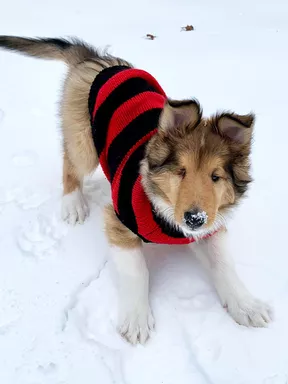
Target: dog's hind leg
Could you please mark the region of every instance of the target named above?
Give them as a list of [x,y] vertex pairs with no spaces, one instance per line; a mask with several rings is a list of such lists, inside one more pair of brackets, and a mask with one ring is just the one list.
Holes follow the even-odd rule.
[[88,68],[84,63],[75,68],[70,71],[64,84],[63,97],[61,107],[62,128],[64,143],[63,180],[64,195],[63,198],[62,215],[64,220],[71,224],[75,224],[76,222],[83,223],[88,213],[88,207],[82,192],[82,185],[84,177],[92,173],[97,167],[99,163],[98,158],[92,137],[89,112],[88,109],[88,97],[91,84],[97,73],[97,68]]
[[69,159],[68,154],[66,150],[64,150],[63,165],[63,190],[62,213],[62,218],[70,224],[74,225],[78,222],[82,224],[85,220],[89,213],[89,209],[86,201],[83,195],[82,190],[82,186],[83,178],[77,174],[77,171]]
[[83,223],[89,212],[88,206],[82,192],[82,186],[84,177],[90,175],[97,167],[99,163],[98,159],[91,135],[90,128],[89,129],[80,131],[69,135],[69,141],[64,145],[63,168],[63,191],[62,214],[63,219],[69,223],[74,225],[76,222]]

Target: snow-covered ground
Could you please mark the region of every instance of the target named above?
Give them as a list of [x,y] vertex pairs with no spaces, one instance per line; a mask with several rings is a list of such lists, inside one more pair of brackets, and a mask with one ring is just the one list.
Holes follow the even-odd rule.
[[[122,340],[115,330],[117,311],[114,276],[103,231],[102,208],[109,199],[109,187],[100,172],[84,187],[92,208],[91,216],[85,225],[71,228],[60,221],[61,183],[61,152],[57,103],[65,70],[64,64],[35,60],[0,51],[0,384],[230,384],[288,384],[288,301],[287,198],[288,194],[287,163],[288,51],[288,6],[284,1],[252,0],[170,0],[120,1],[64,0],[60,1],[2,0],[0,16],[0,34],[15,34],[31,36],[76,35],[97,46],[109,45],[112,52],[151,72],[160,82],[168,94],[173,98],[197,97],[203,105],[205,116],[219,109],[231,109],[243,114],[253,109],[257,115],[253,163],[254,182],[250,193],[229,224],[231,244],[239,273],[252,292],[274,304],[275,320],[268,329],[247,329],[236,324],[222,309],[208,277],[185,247],[147,246],[146,252],[151,272],[151,300],[157,327],[146,346],[132,347]],[[179,32],[187,24],[194,24],[195,32]],[[158,37],[153,42],[142,38],[151,32]]]

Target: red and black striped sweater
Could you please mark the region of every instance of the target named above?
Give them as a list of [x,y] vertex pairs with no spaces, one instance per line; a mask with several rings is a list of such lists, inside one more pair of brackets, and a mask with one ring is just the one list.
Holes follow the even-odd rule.
[[156,133],[160,115],[167,98],[159,83],[147,72],[124,66],[115,66],[103,70],[96,77],[91,87],[89,98],[89,109],[91,120],[93,140],[104,172],[111,185],[113,205],[117,216],[124,225],[146,242],[169,244],[187,244],[193,242],[194,238],[186,238],[182,232],[170,227],[164,219],[157,215],[143,189],[139,172],[139,165],[145,154],[145,147],[150,138]]

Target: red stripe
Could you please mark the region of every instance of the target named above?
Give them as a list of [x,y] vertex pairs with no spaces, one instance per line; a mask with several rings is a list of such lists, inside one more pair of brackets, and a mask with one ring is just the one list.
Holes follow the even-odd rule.
[[141,176],[139,176],[133,188],[132,195],[132,204],[136,219],[139,233],[142,237],[152,242],[160,244],[188,244],[195,241],[194,239],[184,238],[174,238],[169,236],[162,232],[161,228],[159,226],[154,220],[151,208],[151,205],[143,189],[141,182]]
[[111,186],[112,194],[112,198],[115,211],[119,214],[118,207],[118,196],[120,184],[121,176],[126,163],[133,152],[138,149],[138,148],[149,140],[157,131],[157,129],[151,131],[135,144],[127,153],[123,159],[116,172]]
[[145,71],[132,68],[118,73],[113,76],[101,87],[97,96],[96,102],[94,106],[92,117],[94,119],[97,110],[100,106],[112,92],[115,89],[121,84],[131,78],[141,77],[142,79],[147,80],[148,83],[154,87],[156,91],[166,97],[165,93],[161,86],[158,83],[155,78]]
[[109,167],[108,167],[106,155],[104,151],[103,150],[100,156],[99,161],[101,165],[101,167],[108,181],[110,182],[110,176]]
[[[136,118],[143,113],[149,110],[157,108],[163,109],[166,99],[161,95],[157,93],[148,91],[150,92],[144,92],[135,96],[124,103],[114,112],[110,122],[107,135],[107,140],[105,145],[106,149],[106,155],[108,155],[108,151],[111,144],[116,137]],[[109,129],[110,127],[113,129]]]

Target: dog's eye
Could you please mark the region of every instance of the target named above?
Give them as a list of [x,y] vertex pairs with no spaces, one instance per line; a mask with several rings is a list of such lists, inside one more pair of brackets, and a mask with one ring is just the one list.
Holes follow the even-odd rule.
[[183,178],[185,177],[186,173],[186,169],[185,168],[181,168],[177,171],[177,175],[178,175]]
[[214,183],[218,182],[220,179],[220,177],[215,174],[212,174],[211,178]]

